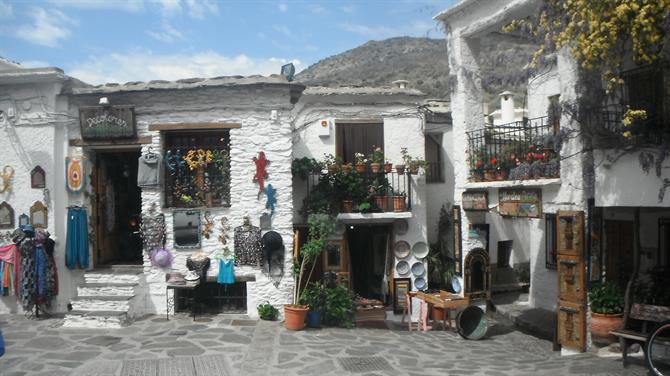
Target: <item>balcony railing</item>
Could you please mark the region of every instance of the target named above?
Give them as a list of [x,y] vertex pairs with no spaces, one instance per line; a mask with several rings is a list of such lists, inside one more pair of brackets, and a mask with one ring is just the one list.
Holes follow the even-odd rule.
[[517,180],[547,178],[555,178],[560,176],[560,166],[559,155],[561,140],[558,123],[550,124],[547,116],[512,123],[494,126],[486,124],[483,129],[467,132],[470,175],[472,181]]
[[670,143],[670,120],[659,111],[645,109],[644,115],[640,117],[629,116],[629,124],[624,123],[624,119],[629,109],[638,110],[643,108],[634,108],[633,106],[621,104],[611,104],[592,110],[588,115],[588,119],[591,124],[590,128],[596,136],[594,144],[601,147],[616,146],[623,144],[641,144],[660,145]]
[[308,194],[303,203],[302,213],[306,214],[318,212],[342,213],[357,212],[369,213],[380,212],[403,212],[411,210],[411,175],[407,172],[400,174],[395,171],[389,172],[367,172],[345,171],[340,170],[336,172],[313,173],[307,177]]

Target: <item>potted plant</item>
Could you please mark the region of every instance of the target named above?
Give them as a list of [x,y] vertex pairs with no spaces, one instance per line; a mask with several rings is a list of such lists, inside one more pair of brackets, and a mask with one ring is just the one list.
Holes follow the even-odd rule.
[[612,330],[618,329],[621,327],[623,319],[623,295],[618,285],[611,282],[596,284],[588,294],[590,303],[591,319],[589,323],[589,329],[591,333],[593,342],[599,344],[607,344],[616,342],[616,338],[608,333]]
[[257,308],[260,319],[270,321],[274,321],[277,319],[279,312],[273,305],[266,301],[266,303],[259,305]]
[[309,229],[308,240],[299,251],[300,260],[294,261],[294,264],[300,264],[294,271],[297,280],[294,286],[293,303],[284,305],[285,319],[285,327],[289,330],[300,330],[304,328],[306,315],[309,309],[307,306],[300,304],[301,298],[303,291],[303,279],[308,268],[310,268],[309,274],[306,276],[306,280],[310,279],[315,267],[315,261],[325,248],[326,240],[334,229],[335,221],[332,217],[326,214],[312,214],[308,220],[308,227]]
[[360,153],[355,153],[355,161],[356,159],[355,165],[356,171],[359,173],[365,173],[367,169],[367,159],[366,159],[364,154]]
[[384,172],[387,173],[391,173],[393,168],[393,165],[389,159],[385,159],[384,168]]
[[304,158],[297,158],[293,160],[291,168],[292,174],[299,176],[303,180],[307,179],[308,174],[315,173],[320,173],[324,167],[324,163],[320,162],[313,158],[302,157]]
[[301,299],[301,304],[307,305],[309,307],[309,311],[307,315],[307,326],[315,328],[321,327],[322,315],[324,307],[325,293],[325,286],[319,282],[310,283],[303,293]]
[[326,167],[329,174],[333,175],[337,173],[338,169],[337,158],[331,154],[324,154],[324,163]]
[[406,197],[406,193],[404,192],[398,192],[393,194],[393,207],[395,212],[402,212],[406,210],[406,205],[405,201]]
[[341,169],[344,175],[348,175],[352,170],[352,165],[349,163],[345,163],[347,164],[342,164]]
[[342,200],[342,212],[345,213],[349,213],[353,212],[353,200],[346,198]]
[[387,211],[387,190],[389,186],[388,180],[385,177],[380,179],[375,179],[371,184],[368,189],[370,193],[374,200],[375,206],[383,212]]
[[373,173],[379,173],[381,170],[382,164],[384,161],[384,155],[383,151],[381,147],[375,146],[373,144],[373,150],[372,152],[368,157],[371,162],[370,166]]
[[327,325],[351,328],[354,326],[354,298],[352,293],[348,288],[338,285],[331,288],[325,288],[324,315],[324,320]]

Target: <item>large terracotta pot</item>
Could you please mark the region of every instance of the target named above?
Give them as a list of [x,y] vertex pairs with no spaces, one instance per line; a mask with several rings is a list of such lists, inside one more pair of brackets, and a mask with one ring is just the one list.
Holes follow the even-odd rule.
[[503,169],[499,170],[496,170],[495,175],[495,179],[498,181],[504,181],[508,179],[508,171]]
[[352,170],[352,166],[349,164],[345,164],[341,166],[341,169],[344,175],[348,175],[351,171]]
[[338,166],[336,164],[332,164],[327,166],[328,173],[332,175],[336,174],[338,171]]
[[381,211],[385,212],[387,209],[387,200],[386,196],[379,195],[381,196],[374,196],[375,201],[376,205],[380,208]]
[[417,163],[411,163],[409,166],[410,173],[413,175],[417,175],[418,174],[420,165]]
[[402,212],[406,210],[405,200],[405,196],[393,196],[393,201],[394,211],[397,212]]
[[496,179],[496,175],[494,170],[485,170],[484,173],[484,181],[495,181]]
[[365,173],[367,169],[367,165],[365,164],[357,164],[356,163],[355,168],[358,173]]
[[622,328],[623,313],[615,314],[601,314],[592,312],[589,327],[593,342],[600,345],[607,345],[617,341],[617,337],[609,334],[610,331]]
[[391,173],[393,168],[393,167],[392,163],[385,163],[384,166],[384,172],[387,173]]
[[305,326],[305,319],[309,309],[308,307],[299,305],[285,304],[284,306],[285,324],[285,328],[289,330],[302,330]]
[[440,321],[444,320],[444,309],[442,308],[432,306],[432,319],[435,321]]
[[344,213],[351,213],[353,210],[353,201],[349,200],[343,200],[342,203],[342,209]]
[[405,165],[397,165],[395,166],[397,174],[402,175],[405,173]]

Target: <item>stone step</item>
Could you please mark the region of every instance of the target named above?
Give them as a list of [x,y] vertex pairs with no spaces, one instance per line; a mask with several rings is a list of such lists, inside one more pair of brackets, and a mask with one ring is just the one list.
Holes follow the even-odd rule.
[[90,284],[84,284],[77,287],[77,293],[78,297],[87,296],[99,297],[104,296],[135,296],[135,288],[138,284],[108,284],[92,283]]
[[140,274],[134,274],[109,272],[93,271],[95,272],[84,273],[84,279],[86,284],[114,284],[118,285],[121,284],[132,285],[140,283]]
[[126,274],[138,274],[143,273],[144,269],[144,265],[123,265],[119,264],[117,265],[113,265],[97,267],[95,271],[104,272],[108,272]]
[[74,311],[74,310],[67,313],[64,320],[63,327],[68,328],[80,328],[103,329],[116,329],[121,328],[128,324],[128,316],[126,312],[116,311]]
[[127,313],[130,309],[130,303],[133,296],[80,296],[72,300],[71,303],[73,310],[82,311],[118,311]]

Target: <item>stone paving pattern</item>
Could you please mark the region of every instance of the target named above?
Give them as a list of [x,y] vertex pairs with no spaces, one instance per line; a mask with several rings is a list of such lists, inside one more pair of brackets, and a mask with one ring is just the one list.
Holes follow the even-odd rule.
[[6,340],[6,354],[0,358],[0,376],[34,375],[117,376],[123,375],[178,376],[200,375],[506,375],[647,375],[640,361],[623,370],[620,358],[601,358],[589,353],[561,357],[560,353],[551,351],[551,343],[516,331],[502,321],[492,324],[486,339],[478,341],[467,341],[450,331],[408,332],[390,324],[394,329],[351,329],[329,328],[290,332],[285,330],[282,323],[251,320],[243,316],[224,315],[200,317],[194,323],[190,317],[178,316],[168,321],[162,316],[151,316],[138,320],[127,328],[102,330],[62,328],[63,318],[30,320],[18,315],[0,315],[0,324]]

